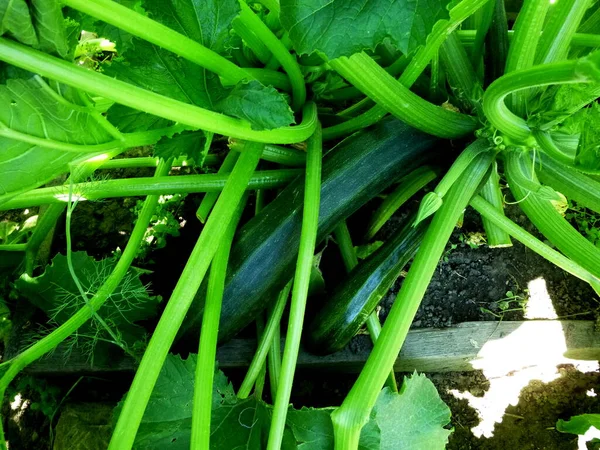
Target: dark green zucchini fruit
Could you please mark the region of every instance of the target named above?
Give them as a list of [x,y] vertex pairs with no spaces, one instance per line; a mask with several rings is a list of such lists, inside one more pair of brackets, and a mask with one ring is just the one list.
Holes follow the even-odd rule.
[[[230,257],[222,308],[218,341],[223,342],[232,337],[249,323],[276,298],[277,294],[293,276],[300,240],[304,184],[304,176],[300,176],[289,184],[275,199],[237,232]],[[439,156],[439,141],[434,137],[422,133],[391,117],[371,128],[350,136],[329,151],[323,159],[319,222],[317,241],[322,241],[340,221],[346,218],[393,183],[419,166]],[[196,342],[199,331],[206,288],[205,284],[199,291],[180,330],[179,338],[188,334]]]
[[352,270],[343,282],[335,289],[307,327],[304,336],[308,349],[317,354],[327,354],[341,350],[360,329],[396,280],[404,267],[416,253],[424,236],[427,225],[423,222],[413,228],[414,216],[410,217],[408,224],[366,259]]

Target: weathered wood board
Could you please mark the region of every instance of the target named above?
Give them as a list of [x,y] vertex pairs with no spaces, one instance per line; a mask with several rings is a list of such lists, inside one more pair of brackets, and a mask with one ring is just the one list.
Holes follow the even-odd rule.
[[[394,367],[397,372],[417,371],[426,372],[438,372],[483,370],[488,373],[501,375],[528,367],[540,365],[554,365],[568,363],[578,360],[600,360],[600,332],[596,331],[594,321],[573,321],[541,320],[518,322],[469,322],[442,329],[415,329],[410,331]],[[368,336],[355,336],[355,341],[345,349],[332,355],[318,356],[302,350],[298,362],[298,368],[351,372],[359,372],[369,355],[371,347]],[[44,358],[29,366],[26,372],[38,374],[71,374],[134,371],[135,361],[122,356],[106,365],[92,367],[84,356],[74,352],[66,365],[59,355]],[[248,366],[254,353],[256,344],[254,340],[236,339],[218,348],[217,357],[220,368],[242,368]],[[10,357],[14,350],[5,356]]]

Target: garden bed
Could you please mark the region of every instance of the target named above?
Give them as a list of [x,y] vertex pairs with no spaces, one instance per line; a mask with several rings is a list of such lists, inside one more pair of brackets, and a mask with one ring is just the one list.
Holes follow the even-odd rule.
[[[600,410],[600,401],[593,395],[600,379],[592,360],[600,360],[600,333],[596,332],[595,320],[599,303],[589,286],[552,265],[517,243],[509,248],[490,249],[481,241],[470,241],[482,230],[473,215],[468,214],[463,227],[455,232],[424,299],[395,367],[398,379],[414,370],[427,373],[452,411],[454,431],[448,449],[498,449],[511,448],[576,449],[576,439],[552,430],[557,419]],[[75,352],[66,361],[59,351],[35,362],[26,369],[26,374],[59,386],[63,396],[79,378],[100,379],[110,392],[99,395],[91,383],[80,383],[69,395],[60,410],[66,412],[56,429],[57,450],[73,430],[71,425],[82,430],[99,426],[89,415],[90,402],[98,402],[99,411],[126,391],[136,365],[132,359],[118,354],[106,364],[91,366],[86,356]],[[368,335],[357,335],[343,351],[323,358],[301,351],[292,400],[296,406],[332,406],[341,402],[367,358],[372,346]],[[188,199],[179,212],[186,223],[179,237],[169,239],[169,245],[151,255],[154,264],[145,263],[155,271],[148,279],[159,294],[167,295],[177,274],[186,257],[187,241],[197,234],[200,227],[186,215],[195,212],[195,204]],[[220,347],[217,354],[219,365],[235,384],[240,382],[254,353],[255,343],[250,328],[239,337]],[[74,240],[96,256],[109,255],[122,231],[117,223],[102,232],[75,228]],[[26,419],[21,429],[10,427],[7,432],[23,438],[22,448],[39,448],[49,424],[40,411],[27,411],[31,425]],[[5,355],[9,358],[23,341],[23,328],[30,329],[35,322],[35,313],[23,303],[14,320],[15,329]],[[532,294],[547,302],[541,312],[555,320],[526,320]],[[113,210],[119,210],[121,219],[133,202],[107,201],[96,209],[100,221]],[[386,240],[406,213],[401,210],[377,237]],[[400,278],[382,303],[380,315],[384,318],[401,284]],[[96,218],[90,217],[88,208],[77,209],[74,219],[94,228]],[[335,260],[336,245],[330,244],[323,261]],[[62,232],[59,225],[55,246],[61,247]],[[40,396],[34,389],[30,396]],[[89,236],[106,236],[91,240]],[[353,223],[358,231],[361,223]]]

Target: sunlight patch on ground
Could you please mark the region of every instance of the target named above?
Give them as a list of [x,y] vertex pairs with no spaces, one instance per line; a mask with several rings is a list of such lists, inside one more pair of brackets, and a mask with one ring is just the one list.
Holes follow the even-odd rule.
[[547,289],[546,281],[542,277],[529,281],[528,286],[529,295],[525,310],[524,318],[528,319],[557,319],[558,317]]
[[[492,437],[495,424],[501,422],[508,405],[518,405],[521,390],[533,380],[538,380],[544,383],[548,383],[560,377],[556,365],[568,363],[573,365],[582,372],[599,370],[598,361],[580,361],[565,357],[568,348],[565,333],[570,332],[558,321],[547,321],[531,321],[523,323],[510,333],[499,333],[482,345],[476,359],[471,362],[473,368],[481,370],[490,383],[490,387],[483,397],[476,397],[467,391],[450,390],[449,393],[460,399],[466,400],[479,416],[481,422],[471,430],[476,437]],[[542,283],[533,283],[534,291],[542,292]]]

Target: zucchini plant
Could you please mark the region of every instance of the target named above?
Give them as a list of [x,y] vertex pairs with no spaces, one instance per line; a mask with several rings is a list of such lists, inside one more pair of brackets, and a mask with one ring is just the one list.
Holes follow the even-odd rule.
[[[109,449],[154,448],[355,448],[443,448],[448,436],[449,411],[426,378],[418,374],[406,379],[400,390],[389,376],[415,314],[457,221],[469,205],[481,215],[490,246],[508,246],[512,237],[600,291],[600,251],[565,220],[557,206],[568,198],[600,214],[599,152],[600,38],[598,5],[589,0],[526,0],[510,30],[502,0],[434,0],[424,4],[399,1],[241,0],[0,0],[0,211],[43,206],[45,210],[30,234],[0,241],[1,268],[12,267],[19,291],[52,317],[54,328],[0,366],[0,394],[30,364],[75,337],[118,346],[140,363],[130,389],[117,411]],[[321,352],[337,350],[365,324],[376,345],[341,407],[294,410],[289,404],[317,245],[334,233],[349,273],[346,281],[307,325],[307,341]],[[141,341],[136,322],[150,317],[157,303],[140,284],[134,262],[161,195],[205,193],[195,215],[204,227],[148,342]],[[108,264],[71,251],[70,220],[78,202],[132,196],[146,197],[125,248]],[[358,265],[345,220],[376,196],[398,184],[368,221],[366,240],[370,240],[400,206],[439,176],[406,228]],[[230,338],[255,319],[260,325],[258,350],[237,396],[215,364],[216,343]],[[413,261],[383,328],[372,311],[412,255]],[[45,268],[41,248],[66,210],[67,249]],[[554,248],[534,237],[504,215],[504,183],[523,212]],[[94,175],[99,169],[156,167],[154,176],[99,181]],[[168,353],[176,340],[198,342],[198,354],[183,359]],[[122,155],[128,148],[151,145],[154,155],[131,159]],[[290,291],[291,301],[282,359],[280,325]],[[274,406],[261,401],[267,364]],[[408,421],[419,403],[431,406],[421,421]],[[175,175],[173,169],[185,166],[205,173]],[[255,217],[246,220],[250,196],[255,200]],[[264,193],[281,188],[276,197]],[[56,179],[63,185],[45,186]],[[6,447],[1,425],[0,443]]]

